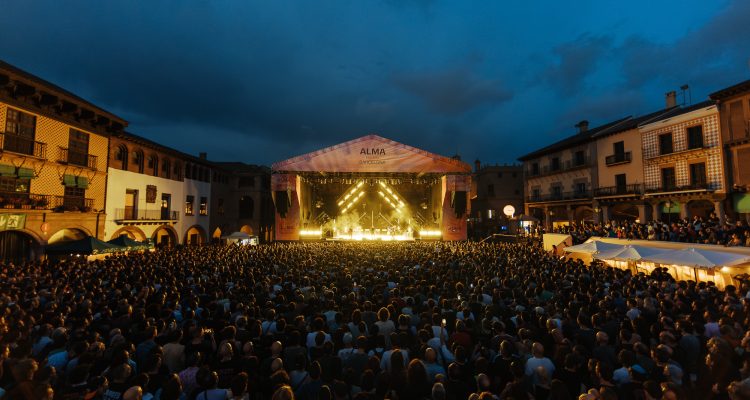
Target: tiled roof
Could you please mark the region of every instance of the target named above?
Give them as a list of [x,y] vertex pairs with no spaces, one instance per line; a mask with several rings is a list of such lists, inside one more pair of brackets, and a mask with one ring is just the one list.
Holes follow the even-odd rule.
[[595,135],[603,133],[613,129],[618,129],[620,124],[630,119],[632,117],[627,117],[590,129],[578,134],[568,137],[543,148],[518,158],[521,161],[525,161],[558,151],[585,143],[591,140]]

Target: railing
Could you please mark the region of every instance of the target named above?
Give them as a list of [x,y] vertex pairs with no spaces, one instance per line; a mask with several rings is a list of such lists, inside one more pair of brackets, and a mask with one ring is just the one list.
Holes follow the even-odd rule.
[[541,194],[537,196],[531,195],[527,197],[527,202],[539,202],[556,201],[573,200],[584,199],[588,199],[592,198],[592,192],[587,190],[582,192],[565,192],[559,193]]
[[68,150],[68,148],[60,147],[58,161],[63,163],[80,166],[95,170],[97,169],[97,156],[81,152]]
[[29,155],[40,158],[46,158],[46,143],[39,142],[32,139],[17,135],[8,133],[0,133],[0,147],[5,151],[22,154]]
[[698,183],[690,184],[686,185],[654,184],[646,185],[645,190],[646,193],[663,192],[674,192],[694,190],[707,190],[711,189],[711,185],[706,182],[702,182]]
[[0,192],[0,208],[13,209],[30,209],[43,210],[66,211],[80,211],[87,212],[92,210],[94,203],[94,199],[90,198],[77,197],[15,192]]
[[52,208],[60,209],[63,211],[82,211],[87,212],[92,210],[94,202],[94,199],[75,196],[55,196],[54,202],[55,206]]
[[644,184],[629,184],[627,185],[614,186],[606,187],[601,187],[594,190],[594,195],[598,197],[601,196],[612,196],[621,195],[638,194],[642,194],[644,189]]
[[120,221],[175,221],[179,220],[179,211],[173,211],[157,209],[151,210],[144,210],[127,207],[125,208],[121,208],[115,209],[115,220]]
[[588,157],[584,157],[583,159],[579,160],[574,159],[568,160],[559,164],[554,169],[551,163],[548,165],[540,167],[536,174],[531,168],[526,171],[526,176],[541,176],[558,173],[590,166],[591,164],[591,159]]
[[622,153],[617,153],[605,157],[605,162],[607,166],[624,163],[628,163],[632,161],[632,153],[629,151]]

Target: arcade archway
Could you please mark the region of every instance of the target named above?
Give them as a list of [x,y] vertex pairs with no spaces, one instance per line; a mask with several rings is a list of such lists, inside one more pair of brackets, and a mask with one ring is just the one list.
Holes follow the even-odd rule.
[[152,239],[156,247],[167,247],[165,248],[174,247],[177,243],[177,234],[175,230],[170,226],[166,225],[162,225],[154,231],[152,235]]
[[0,261],[6,264],[11,263],[18,264],[34,259],[34,250],[38,247],[39,243],[30,234],[16,230],[0,231]]
[[184,245],[200,245],[205,243],[206,239],[206,233],[203,227],[199,225],[194,225],[188,228],[183,238]]

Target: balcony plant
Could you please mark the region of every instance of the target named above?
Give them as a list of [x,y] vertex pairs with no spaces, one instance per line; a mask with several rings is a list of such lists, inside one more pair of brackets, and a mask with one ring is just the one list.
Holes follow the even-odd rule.
[[46,198],[42,197],[40,198],[34,199],[32,204],[33,204],[34,209],[46,209],[49,203],[49,202]]

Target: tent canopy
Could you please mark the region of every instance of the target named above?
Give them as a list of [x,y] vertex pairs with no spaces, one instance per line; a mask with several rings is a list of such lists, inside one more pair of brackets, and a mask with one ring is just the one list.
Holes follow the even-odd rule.
[[625,246],[614,244],[594,240],[590,240],[585,243],[564,248],[565,252],[574,253],[597,254],[604,251],[620,250]]
[[637,261],[645,259],[656,254],[665,252],[661,249],[635,245],[627,245],[617,249],[605,250],[598,252],[595,256],[595,258],[605,260],[630,261]]
[[255,237],[244,232],[240,232],[238,231],[226,236],[221,237],[224,239],[238,240],[242,240],[251,239]]
[[89,255],[107,253],[123,250],[123,248],[100,240],[92,236],[88,236],[82,239],[72,241],[68,241],[48,246],[45,250],[46,253],[51,254],[80,254]]
[[733,266],[741,264],[750,263],[750,256],[741,254],[715,251],[691,248],[680,250],[672,250],[659,253],[646,258],[647,261],[663,264],[669,264],[709,268],[713,268],[719,266]]

